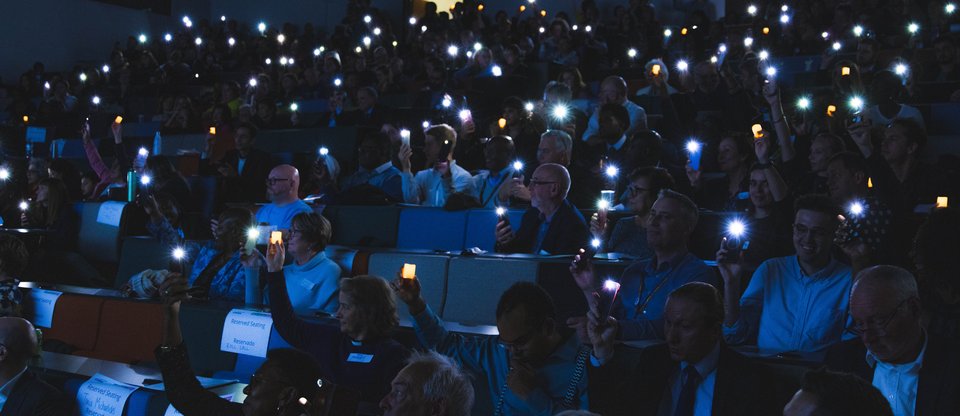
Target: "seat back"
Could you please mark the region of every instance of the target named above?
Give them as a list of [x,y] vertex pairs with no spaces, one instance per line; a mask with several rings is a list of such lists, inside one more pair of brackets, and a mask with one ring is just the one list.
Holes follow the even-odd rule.
[[441,208],[415,207],[404,207],[400,212],[397,242],[397,249],[423,249],[453,251],[459,251],[463,249],[467,217],[467,211],[448,211]]
[[132,364],[154,362],[154,349],[160,344],[164,321],[162,304],[154,302],[120,299],[106,299],[101,310],[101,324],[98,331],[96,345],[92,351],[78,351],[77,354],[95,358]]
[[502,293],[515,283],[522,281],[536,282],[538,265],[536,261],[522,259],[457,257],[451,259],[449,263],[445,307],[441,316],[446,321],[472,324],[495,325],[496,306]]
[[78,203],[76,206],[80,214],[79,241],[78,250],[79,254],[88,260],[100,262],[114,263],[118,261],[120,225],[123,221],[123,216],[127,203],[110,201],[106,202],[88,202]]
[[[59,297],[55,306],[51,328],[41,328],[45,345],[55,340],[77,350],[91,350],[95,347],[101,321],[101,313],[105,298],[65,293]],[[28,290],[24,289],[24,299],[23,304],[24,318],[33,321],[34,315],[34,306]]]
[[332,243],[338,245],[372,247],[395,247],[397,239],[397,232],[399,220],[399,208],[392,206],[327,206],[323,213],[324,217],[330,220],[333,228],[333,234]]
[[[388,281],[394,280],[404,263],[416,264],[416,275],[421,284],[421,295],[428,305],[438,314],[442,314],[447,286],[447,272],[449,257],[440,255],[409,254],[399,253],[371,253],[369,260],[369,274],[378,276]],[[398,305],[401,318],[410,316],[406,306],[401,301]]]
[[[493,251],[496,240],[495,237],[495,228],[498,221],[498,218],[494,210],[486,209],[474,209],[468,211],[466,228],[464,242],[464,248],[478,247],[484,250]],[[514,230],[518,230],[523,216],[524,210],[514,210],[512,209],[507,211],[507,215]]]
[[123,241],[117,272],[114,283],[114,287],[118,288],[128,281],[132,276],[144,270],[149,269],[159,270],[168,268],[169,258],[163,245],[157,240],[151,237],[127,237]]

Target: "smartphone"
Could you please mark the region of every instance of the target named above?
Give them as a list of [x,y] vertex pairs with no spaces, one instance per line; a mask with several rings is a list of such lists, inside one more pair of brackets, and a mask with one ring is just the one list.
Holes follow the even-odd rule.
[[863,119],[862,114],[858,113],[851,115],[849,119],[849,124],[854,125],[852,124],[857,124],[861,123]]
[[661,66],[658,64],[654,64],[651,69],[651,72],[653,76],[657,76],[659,75],[661,70]]
[[216,127],[209,127],[209,134],[212,135],[216,135]]
[[270,234],[270,244],[281,244],[282,242],[282,232],[280,231],[272,231]]
[[574,267],[578,270],[584,270],[589,263],[589,259],[593,257],[596,253],[592,247],[586,247],[579,250],[577,254],[581,257],[579,260],[574,261]]
[[738,263],[740,260],[741,254],[749,248],[749,241],[743,238],[728,237],[722,242],[723,248],[727,249],[727,256],[723,259],[722,263]]

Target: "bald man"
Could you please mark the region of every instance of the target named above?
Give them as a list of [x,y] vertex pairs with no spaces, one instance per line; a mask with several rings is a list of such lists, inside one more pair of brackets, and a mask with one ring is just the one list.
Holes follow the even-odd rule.
[[605,104],[618,104],[624,107],[627,111],[629,115],[630,127],[625,133],[625,137],[631,137],[637,131],[647,129],[647,117],[644,109],[627,98],[628,92],[626,81],[622,78],[614,75],[606,78],[601,82],[599,97],[599,101],[595,111],[589,120],[587,128],[582,137],[582,141],[586,141],[599,132],[600,125],[599,120],[600,108]]
[[275,226],[282,231],[290,228],[290,222],[295,215],[304,212],[312,212],[312,208],[303,201],[299,199],[298,194],[300,179],[299,171],[293,166],[284,164],[274,167],[270,172],[266,180],[266,195],[270,203],[260,208],[256,214],[257,223],[265,223]]
[[882,265],[866,269],[859,273],[850,293],[849,312],[854,322],[851,330],[858,338],[841,343],[828,350],[826,364],[833,369],[857,374],[877,387],[890,404],[894,415],[960,415],[960,345],[925,332],[921,319],[921,307],[916,280],[910,272],[896,266]]
[[21,318],[4,317],[0,319],[0,415],[9,416],[54,416],[70,414],[71,406],[69,399],[55,388],[41,380],[28,369],[29,362],[36,352],[38,343],[35,329],[31,323]]
[[525,212],[518,230],[515,233],[506,216],[502,216],[496,227],[496,251],[502,253],[519,253],[551,255],[574,254],[587,243],[588,233],[586,222],[578,209],[566,199],[571,183],[570,175],[563,165],[552,163],[547,163],[539,166],[534,172],[529,185],[531,207]]

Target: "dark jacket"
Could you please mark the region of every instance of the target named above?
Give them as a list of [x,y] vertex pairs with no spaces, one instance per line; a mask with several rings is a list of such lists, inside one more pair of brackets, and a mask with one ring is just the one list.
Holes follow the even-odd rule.
[[0,412],[0,416],[57,416],[71,414],[73,406],[72,400],[54,387],[37,377],[33,372],[27,369],[13,387],[3,408]]
[[[222,193],[224,202],[261,202],[266,200],[266,186],[265,182],[274,164],[271,155],[258,149],[251,149],[246,159],[243,171],[238,176],[223,178]],[[230,150],[219,163],[231,166],[239,171],[239,150]]]
[[[639,354],[622,354],[626,348],[619,348],[613,361],[590,373],[591,410],[607,416],[628,415],[656,415],[669,385],[670,377],[680,369],[679,363],[670,358],[667,344],[660,344],[643,349]],[[714,416],[774,415],[780,413],[786,401],[782,394],[776,391],[774,380],[766,368],[731,349],[721,343],[716,372],[712,410]]]
[[[932,334],[928,333],[927,347],[924,355],[919,378],[916,399],[916,416],[939,415],[960,415],[960,380],[957,376],[960,372],[960,346],[953,342]],[[833,370],[853,373],[872,383],[874,370],[866,361],[866,347],[858,338],[840,343],[828,349],[825,364]]]
[[[565,199],[554,215],[541,245],[540,249],[552,255],[574,254],[587,243],[589,233],[585,219],[576,207]],[[531,207],[523,215],[519,230],[515,232],[515,238],[506,244],[496,244],[496,252],[503,253],[515,253],[538,254],[534,251],[539,229],[544,220],[539,210]]]
[[200,415],[209,416],[243,416],[242,404],[231,402],[202,387],[191,367],[186,347],[182,344],[172,348],[168,351],[163,351],[159,346],[155,351],[158,365],[162,373],[167,398],[176,409],[186,416]]

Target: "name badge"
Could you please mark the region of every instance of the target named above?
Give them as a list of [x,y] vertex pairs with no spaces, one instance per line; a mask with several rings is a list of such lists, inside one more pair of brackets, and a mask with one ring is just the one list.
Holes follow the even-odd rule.
[[365,363],[370,363],[374,357],[374,355],[370,354],[355,353],[351,353],[348,357],[347,362]]

